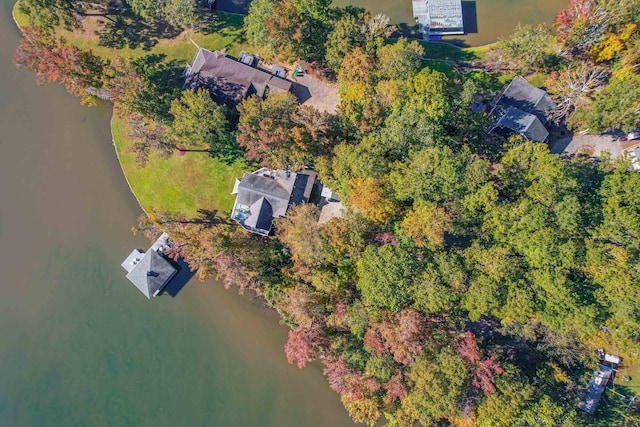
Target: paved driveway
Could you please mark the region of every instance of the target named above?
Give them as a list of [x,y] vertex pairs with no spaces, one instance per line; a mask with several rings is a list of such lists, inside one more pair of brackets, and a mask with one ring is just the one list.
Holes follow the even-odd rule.
[[606,151],[610,153],[612,159],[621,155],[623,151],[623,142],[620,136],[616,135],[583,135],[577,134],[570,137],[563,138],[551,144],[550,151],[556,154],[584,154],[598,156]]

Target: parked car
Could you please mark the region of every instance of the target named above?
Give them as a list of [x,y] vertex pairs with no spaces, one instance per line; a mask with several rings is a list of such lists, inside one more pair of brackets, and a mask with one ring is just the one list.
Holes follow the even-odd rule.
[[627,141],[640,140],[640,129],[636,129],[628,133],[623,139],[623,141]]

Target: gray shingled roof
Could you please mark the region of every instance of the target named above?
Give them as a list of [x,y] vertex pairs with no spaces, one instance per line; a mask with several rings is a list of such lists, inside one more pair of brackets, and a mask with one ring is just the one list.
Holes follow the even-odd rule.
[[497,124],[498,126],[502,126],[521,134],[531,141],[538,142],[543,142],[548,138],[549,133],[536,115],[525,112],[515,107],[511,107],[507,111],[499,120]]
[[285,216],[289,206],[294,204],[307,203],[314,184],[316,175],[314,171],[309,170],[299,173],[283,170],[274,170],[262,169],[253,173],[245,173],[241,181],[237,182],[234,187],[233,194],[237,194],[236,203],[231,217],[249,231],[268,236],[274,218]]
[[250,227],[260,230],[269,230],[271,227],[273,216],[273,211],[269,201],[262,197],[249,207],[249,216],[244,220],[244,224]]
[[131,270],[126,276],[147,298],[150,298],[160,291],[177,272],[176,268],[172,265],[162,256],[154,250],[148,250],[136,265]]
[[249,173],[245,173],[238,187],[237,204],[252,207],[260,198],[266,198],[269,202],[272,208],[273,217],[281,216],[285,215],[288,207],[290,195],[286,190],[273,179]]
[[511,83],[507,87],[497,102],[497,105],[501,106],[505,109],[510,107],[514,107],[527,113],[534,114],[540,121],[543,124],[547,122],[547,116],[550,111],[556,107],[545,91],[534,86],[529,83],[523,78],[519,76],[515,76]]
[[192,88],[206,87],[210,90],[213,98],[216,102],[234,105],[238,104],[246,97],[254,94],[260,98],[264,98],[269,91],[273,93],[291,91],[292,83],[284,79],[274,76],[263,70],[245,64],[228,57],[224,53],[217,51],[211,51],[200,48],[197,53],[193,63],[187,70],[185,86]]

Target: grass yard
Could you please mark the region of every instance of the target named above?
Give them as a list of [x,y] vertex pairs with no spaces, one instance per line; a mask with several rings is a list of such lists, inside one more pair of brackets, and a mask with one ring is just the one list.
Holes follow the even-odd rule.
[[[242,158],[229,165],[212,158],[205,153],[191,152],[182,157],[174,156],[166,160],[152,153],[146,168],[138,168],[134,154],[126,150],[133,142],[127,138],[124,120],[114,115],[111,130],[120,162],[128,182],[142,207],[148,212],[157,207],[188,218],[196,216],[199,209],[217,211],[220,216],[228,215],[232,209],[235,197],[230,194],[236,177],[240,178],[249,166]],[[203,23],[199,31],[185,31],[172,37],[163,37],[155,30],[137,21],[130,13],[120,17],[110,16],[115,22],[100,16],[83,17],[83,31],[68,31],[59,29],[58,33],[71,43],[82,49],[89,49],[106,59],[116,55],[135,58],[150,54],[164,55],[167,60],[190,62],[196,53],[196,48],[190,39],[200,46],[214,50],[226,49],[229,54],[237,56],[241,50],[251,48],[243,42],[242,29],[243,17],[234,15],[204,12]],[[14,7],[14,16],[20,26],[28,25],[28,17],[20,12],[17,3]]]
[[221,162],[204,153],[189,152],[183,157],[171,156],[167,161],[156,154],[152,154],[146,167],[141,169],[136,164],[134,154],[126,151],[132,142],[126,136],[124,120],[114,115],[112,122],[112,132],[118,156],[128,182],[141,205],[147,212],[157,207],[190,218],[194,217],[200,209],[215,210],[221,216],[230,214],[235,197],[231,195],[235,178],[241,178],[243,173],[248,167],[245,161],[241,159],[230,165]]
[[443,60],[453,62],[466,62],[478,59],[476,55],[471,49],[463,49],[457,46],[445,42],[429,41],[418,41],[424,47],[424,57],[428,59]]
[[[627,366],[623,363],[623,367],[619,368],[615,378],[615,384],[627,388],[631,391],[637,396],[640,397],[640,364],[635,364]],[[629,381],[624,381],[623,378],[624,376],[628,376],[632,379]]]
[[[84,50],[89,50],[104,58],[111,58],[115,55],[132,58],[136,58],[150,54],[164,55],[167,60],[175,60],[189,63],[195,55],[197,49],[191,40],[200,46],[212,50],[226,49],[231,56],[238,56],[241,50],[253,50],[245,41],[242,30],[243,16],[214,12],[202,11],[201,24],[197,31],[187,30],[176,34],[168,33],[162,29],[149,26],[129,12],[118,15],[96,15],[82,17],[83,30],[67,31],[61,28],[56,31],[70,43]],[[19,25],[23,26],[28,25],[28,17],[21,13],[17,2],[14,8],[14,15]]]

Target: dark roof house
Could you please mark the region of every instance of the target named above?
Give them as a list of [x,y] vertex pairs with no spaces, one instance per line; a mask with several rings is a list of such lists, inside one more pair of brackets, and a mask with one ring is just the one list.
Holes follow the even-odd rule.
[[613,369],[600,363],[599,365],[599,370],[595,372],[588,385],[584,400],[579,403],[578,407],[588,413],[593,415],[605,390],[607,385],[613,374]]
[[522,77],[516,76],[512,81],[498,96],[490,113],[493,122],[488,131],[490,133],[494,131],[506,137],[516,134],[520,134],[528,140],[536,142],[545,142],[549,134],[545,126],[549,112],[556,107],[545,91],[530,84]]
[[163,233],[147,252],[136,249],[129,255],[121,265],[127,272],[126,277],[148,298],[158,295],[173,277],[177,273],[177,269],[166,259],[164,255],[165,251],[168,247],[168,237],[166,233]]
[[241,59],[237,61],[218,51],[211,51],[199,48],[192,64],[188,65],[185,71],[185,86],[192,89],[201,88],[209,88],[212,97],[217,103],[232,106],[239,104],[242,100],[251,95],[255,95],[263,100],[269,93],[286,92],[291,92],[293,86],[291,82],[261,69],[248,65],[254,63],[254,56],[246,54],[241,55]]
[[314,171],[306,170],[297,173],[286,170],[272,170],[263,168],[252,173],[245,173],[241,180],[237,179],[232,193],[237,195],[231,217],[249,232],[267,236],[270,232],[273,219],[285,216],[290,206],[308,202],[315,181],[316,175]]

